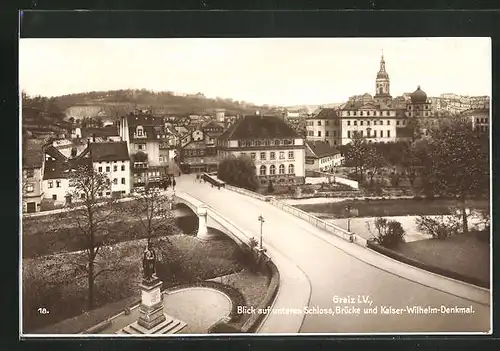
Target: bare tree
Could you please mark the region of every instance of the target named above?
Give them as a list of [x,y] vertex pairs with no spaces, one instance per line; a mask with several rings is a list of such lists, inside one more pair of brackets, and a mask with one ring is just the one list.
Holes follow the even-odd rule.
[[173,200],[159,190],[160,189],[146,187],[146,190],[142,193],[138,193],[134,195],[134,200],[126,204],[126,211],[138,224],[138,228],[141,232],[142,236],[147,238],[148,247],[156,247],[161,253],[165,252],[165,243],[168,249],[171,243],[167,236],[178,233],[173,208]]
[[88,290],[87,304],[89,310],[93,309],[95,304],[95,287],[96,279],[104,273],[117,271],[119,261],[111,259],[110,252],[113,235],[111,223],[117,220],[120,213],[118,203],[113,199],[102,195],[110,192],[110,181],[106,174],[97,172],[90,163],[78,166],[70,171],[68,196],[71,200],[66,211],[59,214],[59,219],[65,221],[74,228],[74,234],[80,237],[84,246],[83,254],[78,256],[71,263],[75,265],[77,278],[86,278]]

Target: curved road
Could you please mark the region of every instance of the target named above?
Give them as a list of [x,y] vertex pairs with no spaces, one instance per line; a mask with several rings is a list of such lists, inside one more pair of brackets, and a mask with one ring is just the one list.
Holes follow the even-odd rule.
[[[357,258],[361,255],[378,255],[358,246],[347,243],[351,249],[346,249],[346,242],[342,239],[330,236],[325,240],[324,232],[308,223],[285,212],[268,203],[225,189],[212,188],[209,184],[194,182],[194,175],[184,175],[177,179],[177,188],[197,198],[258,239],[260,234],[260,224],[256,219],[261,213],[264,217],[264,247],[267,242],[297,265],[307,276],[311,285],[311,294],[309,307],[314,313],[306,314],[300,330],[301,333],[417,333],[482,332],[486,333],[490,331],[490,304],[476,302],[403,278]],[[409,313],[407,309],[414,306],[437,308],[439,312],[430,314]],[[456,307],[471,308],[473,312],[464,314],[441,310],[442,306],[449,308]],[[344,313],[336,314],[321,314],[313,311],[333,309],[341,308]],[[370,261],[385,260],[379,266],[387,266],[387,258],[372,256]],[[377,306],[377,313],[370,314],[364,308]],[[334,297],[347,298],[342,301],[333,301]],[[370,307],[363,299],[372,303]]]

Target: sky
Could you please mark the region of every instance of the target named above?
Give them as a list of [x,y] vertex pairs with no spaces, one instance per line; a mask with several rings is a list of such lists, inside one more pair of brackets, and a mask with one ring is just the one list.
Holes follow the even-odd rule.
[[390,79],[390,92],[393,97],[416,90],[418,84],[430,97],[446,93],[455,93],[461,95],[491,95],[491,43],[489,38],[303,38],[213,39],[20,39],[19,50],[20,89],[31,95],[54,96],[92,91],[127,89],[142,89],[188,93],[202,92],[207,97],[219,97],[254,103],[283,106],[325,104],[346,101],[350,96],[367,93],[374,94],[376,75],[379,69],[382,51]]

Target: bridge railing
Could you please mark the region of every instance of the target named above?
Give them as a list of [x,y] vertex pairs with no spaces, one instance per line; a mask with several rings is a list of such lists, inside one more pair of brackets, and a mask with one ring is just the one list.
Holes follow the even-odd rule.
[[299,218],[303,219],[317,227],[342,238],[350,242],[363,246],[367,246],[367,240],[355,234],[333,224],[325,221],[317,217],[297,208],[275,199],[274,197],[262,195],[242,188],[226,185],[226,189],[233,191],[264,201],[269,202],[276,207]]

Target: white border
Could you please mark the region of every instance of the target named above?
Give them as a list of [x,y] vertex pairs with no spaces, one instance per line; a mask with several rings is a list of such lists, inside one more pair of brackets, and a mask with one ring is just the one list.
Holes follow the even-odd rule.
[[[492,112],[492,80],[490,80],[489,150],[490,170],[490,290],[490,332],[424,332],[388,333],[304,333],[253,333],[189,334],[159,335],[140,335],[100,334],[27,334],[23,333],[22,322],[23,318],[22,303],[23,298],[22,291],[22,278],[23,274],[22,267],[22,217],[23,212],[22,187],[22,91],[19,71],[18,73],[18,85],[19,89],[18,93],[19,109],[19,137],[18,148],[20,157],[18,163],[19,188],[18,195],[20,200],[19,205],[20,214],[19,219],[19,256],[18,260],[19,286],[19,339],[44,338],[44,339],[55,338],[88,338],[92,339],[113,338],[154,338],[177,339],[194,337],[211,339],[221,336],[229,336],[233,338],[253,336],[296,336],[300,337],[305,336],[400,336],[408,335],[423,336],[441,336],[456,335],[460,336],[475,335],[492,335],[493,331],[493,217],[493,205],[492,200],[493,178],[493,166],[492,129],[493,125]],[[493,74],[492,44],[491,37],[463,37],[466,38],[474,38],[489,39],[490,59],[490,72]],[[18,35],[18,54],[19,50],[21,17],[21,11],[19,12]],[[377,37],[372,39],[385,39]]]

